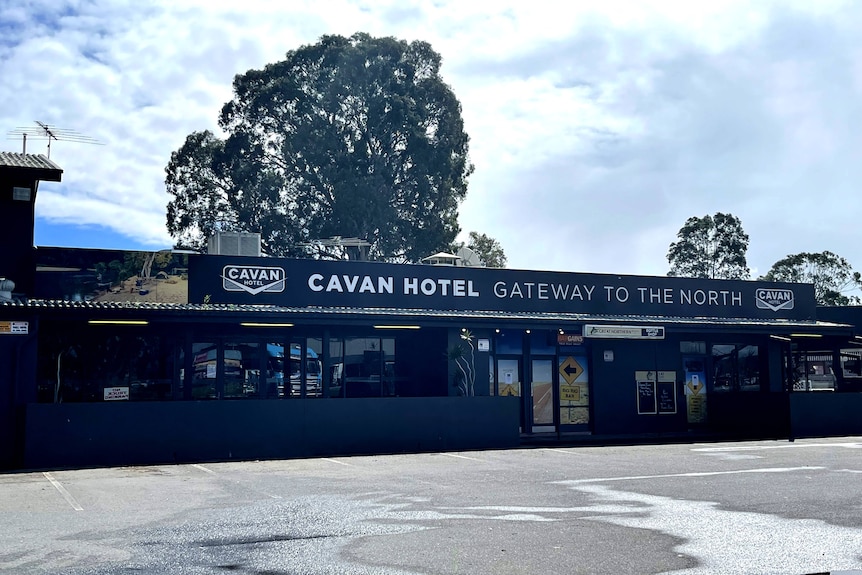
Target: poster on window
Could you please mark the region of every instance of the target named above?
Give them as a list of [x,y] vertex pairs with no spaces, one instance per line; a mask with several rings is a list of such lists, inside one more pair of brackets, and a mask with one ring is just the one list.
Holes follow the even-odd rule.
[[685,369],[685,379],[684,390],[686,401],[686,405],[687,419],[688,423],[705,423],[707,420],[707,397],[705,368],[703,358],[684,357],[683,361]]

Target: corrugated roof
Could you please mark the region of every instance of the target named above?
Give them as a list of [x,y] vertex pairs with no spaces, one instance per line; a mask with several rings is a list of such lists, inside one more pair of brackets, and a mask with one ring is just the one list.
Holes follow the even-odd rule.
[[578,313],[555,313],[443,310],[384,308],[311,307],[290,307],[271,305],[191,304],[149,302],[112,302],[41,300],[30,300],[26,303],[16,302],[0,302],[0,310],[19,309],[37,312],[68,310],[103,312],[168,312],[188,314],[241,314],[266,316],[279,315],[330,317],[356,316],[380,318],[405,318],[439,320],[530,321],[540,323],[602,323],[688,326],[783,328],[788,329],[806,328],[813,329],[851,329],[852,325],[812,320],[654,316],[632,315],[613,315]]
[[56,164],[44,155],[40,154],[29,154],[9,152],[0,152],[0,168],[4,167],[20,169],[45,170],[57,173],[57,177],[64,171]]

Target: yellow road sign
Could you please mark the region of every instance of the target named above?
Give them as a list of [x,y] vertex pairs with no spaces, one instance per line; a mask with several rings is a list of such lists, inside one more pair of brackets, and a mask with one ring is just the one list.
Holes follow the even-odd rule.
[[583,373],[584,369],[572,356],[565,358],[559,367],[559,372],[566,382],[569,385],[573,384],[579,376]]
[[579,385],[560,385],[560,401],[570,401],[579,402],[581,398],[581,389]]
[[700,391],[705,387],[703,383],[688,382],[687,386],[687,390],[688,389],[691,395],[695,396],[699,395]]
[[502,384],[499,389],[499,396],[517,396],[518,394],[517,389],[514,384]]

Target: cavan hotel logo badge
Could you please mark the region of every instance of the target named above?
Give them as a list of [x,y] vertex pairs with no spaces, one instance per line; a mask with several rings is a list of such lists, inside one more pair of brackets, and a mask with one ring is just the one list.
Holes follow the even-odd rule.
[[792,290],[788,289],[780,289],[758,288],[756,291],[756,307],[759,309],[767,309],[772,311],[789,310],[794,309],[794,294]]
[[227,265],[222,269],[223,290],[230,292],[244,292],[254,295],[261,293],[280,293],[285,290],[286,278],[285,269],[278,267],[246,266]]

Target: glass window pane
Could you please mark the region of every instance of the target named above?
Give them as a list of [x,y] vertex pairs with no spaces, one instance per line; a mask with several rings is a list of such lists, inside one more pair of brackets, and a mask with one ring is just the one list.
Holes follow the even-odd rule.
[[377,397],[381,395],[381,383],[382,357],[379,338],[345,338],[344,370],[345,397]]
[[284,397],[285,393],[284,382],[285,384],[284,344],[271,342],[266,344],[266,388],[264,392],[265,397],[269,398]]
[[523,340],[524,332],[520,330],[502,330],[495,335],[495,353],[503,355],[521,355],[523,352]]
[[740,346],[737,353],[740,389],[744,391],[760,391],[760,381],[759,374],[760,366],[757,346],[749,345],[744,346]]
[[344,340],[337,338],[330,338],[329,358],[330,366],[330,382],[329,397],[344,397]]
[[500,359],[498,362],[498,385],[499,395],[504,396],[521,396],[520,371],[519,359]]
[[537,330],[532,330],[530,334],[530,352],[534,355],[554,355],[556,352],[556,339],[557,331]]
[[322,365],[321,358],[323,346],[321,338],[309,338],[305,341],[307,345],[305,366],[306,370],[306,397],[320,397],[322,394]]
[[192,344],[193,369],[192,384],[192,399],[198,400],[203,399],[217,399],[216,385],[217,371],[217,344],[210,342],[197,342]]
[[735,372],[734,363],[734,358],[736,346],[731,344],[729,345],[718,344],[712,346],[713,372],[712,382],[714,391],[731,391],[734,387]]
[[260,370],[261,360],[259,344],[254,342],[242,343],[229,342],[224,345],[223,367],[224,373],[224,398],[258,397],[260,392]]
[[553,425],[553,401],[552,378],[552,359],[532,360],[532,377],[531,388],[533,407],[533,425]]
[[383,372],[382,391],[382,396],[393,396],[397,395],[397,385],[395,355],[395,338],[381,338],[380,342],[383,364],[382,368]]

